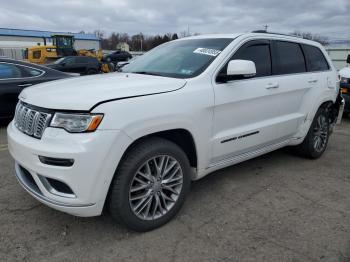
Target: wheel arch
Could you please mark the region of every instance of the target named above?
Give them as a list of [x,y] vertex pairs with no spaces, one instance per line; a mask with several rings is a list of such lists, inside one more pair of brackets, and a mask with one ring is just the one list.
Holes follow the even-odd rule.
[[197,149],[194,137],[190,131],[186,129],[182,128],[178,128],[174,129],[169,129],[155,132],[151,132],[138,137],[131,142],[126,148],[123,153],[116,167],[113,175],[109,182],[107,192],[104,198],[103,210],[105,210],[108,205],[109,197],[111,189],[112,182],[116,175],[121,162],[123,161],[130,150],[139,143],[149,138],[154,137],[158,137],[169,140],[179,146],[184,152],[188,158],[192,168],[197,168],[198,162],[198,158]]
[[178,128],[176,129],[171,129],[154,132],[141,136],[133,140],[133,141],[127,148],[123,154],[121,159],[119,163],[124,159],[127,154],[134,146],[140,142],[145,140],[151,137],[158,137],[163,138],[170,141],[174,143],[182,149],[188,158],[190,163],[191,167],[197,168],[198,162],[198,157],[195,140],[191,132],[186,129],[182,128]]

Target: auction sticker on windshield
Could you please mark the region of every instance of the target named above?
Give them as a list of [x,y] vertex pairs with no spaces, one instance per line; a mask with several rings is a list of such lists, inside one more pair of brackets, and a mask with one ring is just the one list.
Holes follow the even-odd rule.
[[198,48],[192,52],[194,53],[206,55],[217,57],[216,56],[221,53],[221,51],[220,50],[205,48]]

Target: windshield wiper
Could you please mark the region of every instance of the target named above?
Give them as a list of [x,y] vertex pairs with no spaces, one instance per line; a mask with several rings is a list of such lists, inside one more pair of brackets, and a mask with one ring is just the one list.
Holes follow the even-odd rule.
[[137,71],[133,72],[130,73],[140,74],[149,75],[160,76],[164,76],[161,74],[152,72],[144,71]]

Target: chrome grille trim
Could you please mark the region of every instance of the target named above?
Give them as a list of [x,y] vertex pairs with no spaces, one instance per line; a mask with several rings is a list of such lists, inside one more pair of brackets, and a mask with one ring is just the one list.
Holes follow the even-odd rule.
[[14,120],[15,126],[23,133],[36,138],[40,139],[42,136],[51,119],[52,115],[49,113],[37,110],[33,108],[29,105],[19,102],[16,107],[15,115]]

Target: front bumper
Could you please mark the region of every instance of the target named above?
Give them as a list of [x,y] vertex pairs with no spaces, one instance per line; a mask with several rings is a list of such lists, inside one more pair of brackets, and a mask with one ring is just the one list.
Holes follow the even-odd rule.
[[[16,177],[25,190],[38,200],[43,203],[55,209],[77,216],[93,216],[101,214],[109,187],[118,163],[124,151],[123,150],[129,142],[130,138],[120,131],[116,130],[99,130],[93,133],[77,134],[70,134],[61,129],[51,128],[46,129],[41,140],[27,136],[18,130],[12,122],[7,128],[9,150],[15,161],[15,165]],[[39,160],[39,156],[62,159],[74,159],[74,164],[68,167],[44,164]],[[48,181],[58,181],[65,184],[72,192],[68,194],[64,193],[52,188]]]

